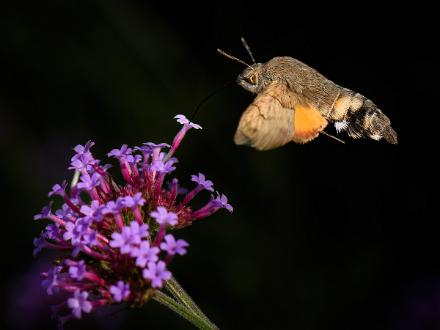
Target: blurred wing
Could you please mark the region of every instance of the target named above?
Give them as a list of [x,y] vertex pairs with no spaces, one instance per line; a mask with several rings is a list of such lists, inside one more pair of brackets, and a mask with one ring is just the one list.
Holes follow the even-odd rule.
[[238,145],[244,145],[253,147],[259,150],[267,150],[276,148],[292,141],[294,134],[294,109],[286,107],[282,105],[283,95],[286,91],[286,88],[280,84],[273,83],[263,91],[259,93],[252,103],[248,107],[242,115],[236,132],[234,138],[234,142]]
[[282,84],[274,82],[261,92],[257,96],[250,106],[246,109],[241,118],[234,138],[234,142],[239,145],[245,145],[253,147],[259,150],[267,150],[279,147],[291,141],[298,143],[306,143],[317,137],[321,131],[325,128],[328,122],[314,106],[304,105],[305,103],[286,86]]

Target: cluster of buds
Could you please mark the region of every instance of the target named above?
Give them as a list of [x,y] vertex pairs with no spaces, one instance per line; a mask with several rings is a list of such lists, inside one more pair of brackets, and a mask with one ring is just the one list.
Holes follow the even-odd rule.
[[119,185],[109,173],[110,164],[104,165],[92,156],[91,149],[94,143],[90,141],[73,149],[77,153],[72,157],[70,168],[79,176],[69,188],[66,182],[54,185],[48,197],[59,196],[62,201],[60,208],[53,212],[53,201],[34,217],[35,220],[46,219],[52,221],[34,241],[34,256],[44,248],[62,251],[55,260],[53,268],[42,274],[42,285],[49,295],[56,294],[66,297],[61,303],[52,308],[61,325],[73,318],[81,318],[83,313],[89,313],[100,306],[124,302],[134,306],[143,306],[172,276],[169,267],[175,255],[184,255],[188,246],[186,241],[174,237],[169,231],[191,225],[194,221],[209,216],[223,207],[232,213],[232,208],[223,194],[216,192],[203,207],[193,210],[189,204],[203,189],[214,193],[213,183],[200,173],[191,177],[196,186],[189,191],[180,187],[177,179],[173,178],[168,186],[164,185],[166,176],[175,170],[176,158],[172,157],[189,129],[202,129],[180,114],[176,119],[183,126],[174,139],[172,145],[145,143],[140,147],[131,148],[126,145],[108,152],[108,156],[118,159],[124,183]]

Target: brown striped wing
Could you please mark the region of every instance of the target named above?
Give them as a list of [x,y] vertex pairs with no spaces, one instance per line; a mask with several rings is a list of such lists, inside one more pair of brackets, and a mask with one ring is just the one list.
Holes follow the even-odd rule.
[[234,142],[239,145],[244,145],[253,147],[259,150],[267,150],[279,147],[291,141],[294,136],[294,109],[289,107],[283,100],[285,100],[287,91],[281,84],[273,83],[263,91],[259,93],[252,103],[247,108],[242,115],[234,137]]
[[267,150],[279,147],[291,141],[298,143],[306,143],[317,137],[322,130],[326,127],[327,121],[315,107],[305,103],[285,85],[280,83],[274,82],[261,92],[243,114],[240,120],[234,139],[235,143],[239,145],[245,145],[253,147],[259,150]]

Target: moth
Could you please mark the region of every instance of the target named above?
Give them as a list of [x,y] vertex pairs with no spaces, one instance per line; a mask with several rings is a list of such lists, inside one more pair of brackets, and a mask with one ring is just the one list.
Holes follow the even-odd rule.
[[323,131],[329,123],[333,123],[338,133],[346,131],[350,137],[357,139],[367,137],[377,140],[383,139],[392,144],[398,144],[397,135],[391,126],[389,118],[370,100],[362,95],[351,90],[340,86],[328,79],[311,67],[292,57],[275,57],[265,63],[256,63],[251,51],[245,40],[241,38],[243,44],[253,62],[251,65],[218,49],[219,53],[231,59],[240,62],[248,67],[237,77],[237,83],[245,89],[257,95],[241,116],[233,141],[238,145],[245,145],[261,150],[273,149],[284,145],[292,141],[296,143],[303,144],[315,139],[320,133],[330,135]]

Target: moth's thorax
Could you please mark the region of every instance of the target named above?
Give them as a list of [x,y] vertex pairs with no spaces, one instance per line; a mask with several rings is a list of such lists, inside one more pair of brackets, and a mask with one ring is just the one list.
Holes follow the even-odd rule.
[[264,64],[264,75],[269,78],[273,80],[284,81],[291,83],[295,83],[300,84],[306,83],[310,80],[316,79],[316,74],[322,77],[318,72],[302,62],[291,57],[275,57],[269,61]]
[[275,80],[286,84],[295,91],[300,92],[309,85],[314,85],[326,79],[315,70],[300,61],[290,57],[275,57],[265,63],[257,63],[245,69],[237,78],[237,83],[247,90],[253,93],[258,93]]

